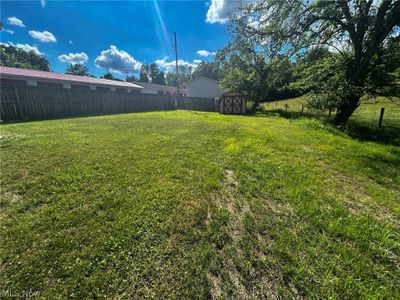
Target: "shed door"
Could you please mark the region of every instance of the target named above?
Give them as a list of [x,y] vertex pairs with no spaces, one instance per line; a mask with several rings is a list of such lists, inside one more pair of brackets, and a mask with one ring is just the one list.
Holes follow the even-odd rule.
[[241,113],[242,103],[242,96],[240,95],[234,95],[230,96],[228,95],[223,98],[223,113],[228,114],[239,114]]

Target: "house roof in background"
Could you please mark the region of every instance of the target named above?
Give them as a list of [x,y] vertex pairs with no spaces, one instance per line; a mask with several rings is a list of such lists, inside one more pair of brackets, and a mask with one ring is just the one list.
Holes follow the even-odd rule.
[[121,87],[135,89],[142,89],[143,87],[133,83],[123,81],[119,81],[83,76],[50,72],[19,68],[0,66],[0,77],[6,77],[18,79],[22,78],[27,79],[46,80],[60,82],[76,83],[94,85],[98,85],[114,87]]
[[[140,82],[137,83],[137,84],[142,86],[157,90],[157,91],[161,92],[176,93],[177,90],[176,87],[172,86],[163,85],[150,83]],[[180,88],[180,92],[182,92],[186,93],[186,89],[182,88]]]

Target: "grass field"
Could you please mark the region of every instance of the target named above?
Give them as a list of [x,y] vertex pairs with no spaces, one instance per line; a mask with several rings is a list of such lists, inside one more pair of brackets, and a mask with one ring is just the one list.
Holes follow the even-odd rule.
[[280,298],[383,299],[400,298],[400,147],[395,143],[380,143],[353,138],[317,120],[298,118],[285,118],[272,111],[253,116],[232,116],[184,111],[171,111],[107,116],[1,125],[1,259],[2,295],[10,295],[29,291],[45,299],[98,298],[121,299],[208,299],[269,299]]
[[[347,127],[344,131],[354,137],[374,141],[393,144],[400,146],[400,99],[389,100],[389,99],[381,97],[371,99],[360,105],[349,120]],[[262,109],[266,112],[272,113],[276,113],[284,117],[289,118],[310,117],[314,118],[316,117],[324,121],[332,121],[336,112],[331,112],[331,117],[328,119],[328,112],[322,113],[318,113],[310,110],[306,107],[304,99],[301,97],[289,99],[269,102],[262,105]],[[385,108],[382,127],[378,129],[378,125],[381,108]]]

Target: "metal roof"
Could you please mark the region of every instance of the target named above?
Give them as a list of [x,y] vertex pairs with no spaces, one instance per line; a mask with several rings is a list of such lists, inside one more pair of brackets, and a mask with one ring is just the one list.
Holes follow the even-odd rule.
[[0,66],[0,77],[9,77],[17,79],[28,79],[45,80],[62,82],[75,83],[94,85],[98,85],[114,87],[121,87],[135,89],[142,89],[143,87],[133,83],[122,81],[117,81],[113,80],[90,77],[86,76],[82,76],[67,74],[63,74],[52,72],[41,71],[28,69],[16,68],[12,67]]

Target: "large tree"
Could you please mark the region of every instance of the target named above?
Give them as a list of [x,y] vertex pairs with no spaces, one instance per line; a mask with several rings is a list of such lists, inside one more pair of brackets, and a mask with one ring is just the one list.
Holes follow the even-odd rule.
[[149,78],[148,73],[149,66],[145,64],[143,64],[140,69],[139,80],[141,82],[149,82]]
[[12,67],[32,69],[37,70],[50,71],[50,66],[48,60],[42,55],[38,54],[33,51],[28,52],[11,45],[0,44],[0,61],[2,66],[7,66]]
[[292,63],[286,56],[278,55],[272,58],[268,58],[265,52],[258,50],[254,41],[238,36],[224,48],[217,52],[215,62],[219,67],[219,73],[223,75],[221,81],[221,85],[228,90],[239,90],[245,94],[249,100],[255,101],[255,109],[260,102],[291,97],[295,95],[294,90],[289,87],[289,84],[292,79]]
[[89,69],[84,65],[77,63],[75,64],[70,64],[67,68],[65,73],[68,74],[83,76],[89,76]]
[[164,85],[166,84],[165,79],[165,73],[161,71],[162,72],[157,73],[153,79],[152,77],[152,83]]
[[108,72],[106,73],[102,76],[100,78],[112,80],[118,81],[122,81],[121,79],[114,77],[112,73]]
[[228,90],[239,90],[245,94],[249,99],[255,102],[257,108],[258,103],[266,100],[267,88],[267,79],[268,73],[265,59],[262,53],[257,52],[252,45],[251,41],[246,41],[238,36],[235,40],[231,42],[224,48],[217,52],[216,59],[223,70],[224,75],[221,81],[221,85]]
[[[181,87],[185,87],[187,82],[192,79],[192,67],[190,66],[182,65],[178,65],[179,81],[179,86]],[[174,71],[168,72],[166,75],[166,84],[170,86],[177,86],[177,77],[175,69]]]
[[139,80],[135,77],[137,76],[132,75],[131,76],[127,76],[125,80],[127,82],[136,82]]
[[[367,80],[374,71],[374,62],[378,61],[384,47],[390,37],[399,32],[400,20],[400,0],[376,1],[372,0],[310,1],[296,0],[292,1],[274,0],[266,0],[244,8],[232,18],[231,29],[236,37],[250,41],[257,53],[263,52],[270,57],[283,54],[289,57],[300,54],[308,49],[323,47],[327,47],[339,53],[336,60],[330,62],[343,71],[343,80],[339,80],[340,88],[335,85],[324,85],[325,91],[321,91],[323,96],[329,95],[336,87],[336,103],[337,113],[335,119],[335,124],[342,124],[346,122],[360,103],[361,97],[371,90],[373,82]],[[388,91],[388,89],[381,89],[381,91]],[[341,96],[337,94],[341,90]]]
[[148,66],[148,73],[151,80],[153,82],[154,80],[158,75],[160,71],[160,70],[157,64],[155,63],[153,63]]
[[221,79],[222,76],[221,71],[220,64],[215,60],[210,62],[202,61],[201,61],[193,72],[192,77],[195,78],[202,76],[208,77],[217,80]]

